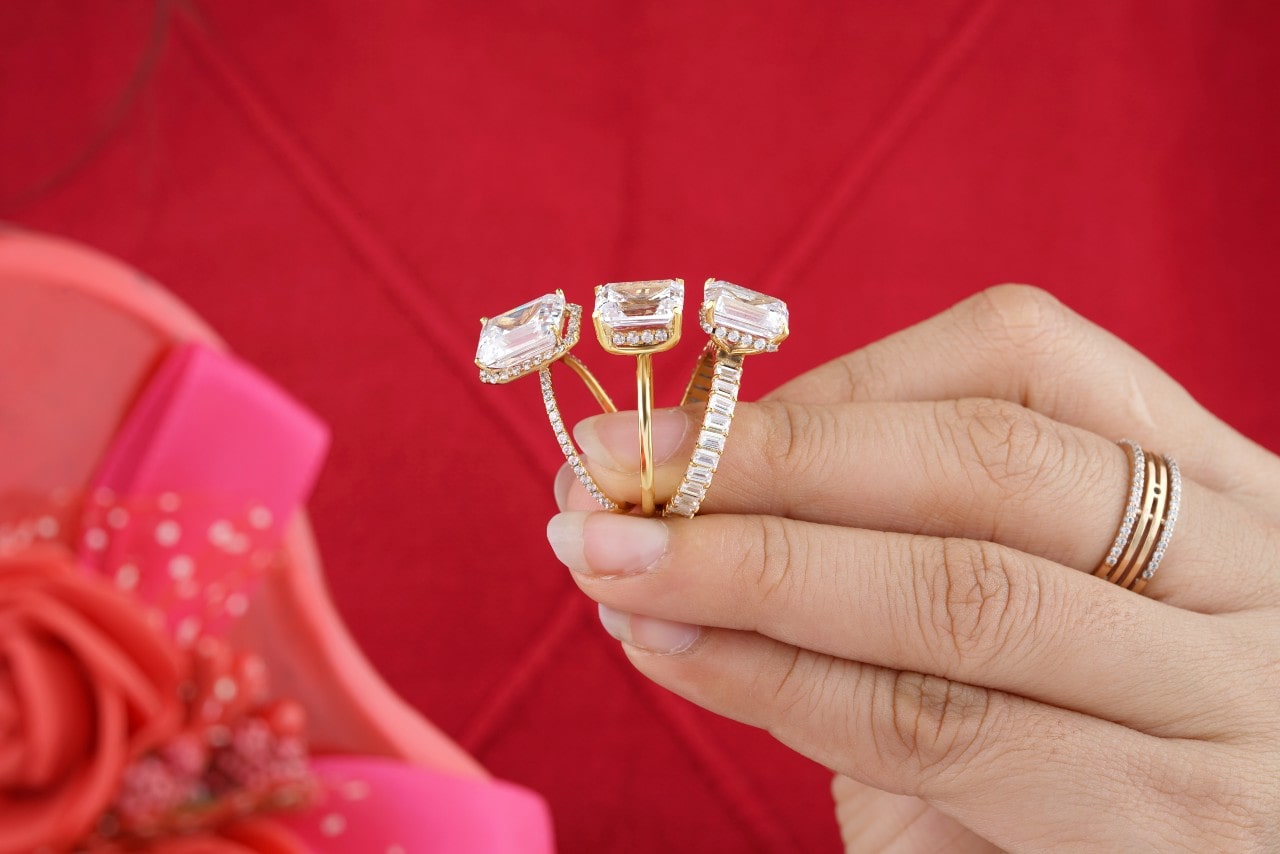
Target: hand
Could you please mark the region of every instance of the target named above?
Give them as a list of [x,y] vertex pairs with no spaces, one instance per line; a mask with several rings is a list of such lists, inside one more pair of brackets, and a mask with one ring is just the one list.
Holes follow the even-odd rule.
[[[594,504],[564,471],[556,484],[563,512],[550,523],[548,537],[583,591],[601,604],[601,620],[643,674],[707,709],[766,729],[783,742],[836,772],[837,815],[849,850],[1273,850],[1280,845],[1280,459],[1233,432],[1142,356],[1035,289],[1006,286],[984,292],[938,317],[812,371],[756,404],[739,404],[726,450],[699,518],[662,520],[585,511]],[[1183,507],[1166,557],[1142,596],[1091,576],[1113,541],[1130,485],[1130,466],[1120,436],[1177,459],[1183,474]],[[596,480],[613,497],[638,500],[634,412],[591,418],[576,430]],[[699,413],[671,409],[655,417],[658,498],[670,496],[690,456]]]

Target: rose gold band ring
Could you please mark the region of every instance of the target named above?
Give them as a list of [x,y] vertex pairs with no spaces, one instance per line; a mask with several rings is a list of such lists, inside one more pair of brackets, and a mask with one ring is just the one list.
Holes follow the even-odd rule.
[[1181,499],[1181,477],[1177,462],[1170,457],[1146,453],[1136,442],[1126,439],[1118,443],[1128,451],[1131,464],[1131,478],[1129,494],[1123,517],[1111,549],[1093,574],[1140,594],[1163,560],[1178,517]]

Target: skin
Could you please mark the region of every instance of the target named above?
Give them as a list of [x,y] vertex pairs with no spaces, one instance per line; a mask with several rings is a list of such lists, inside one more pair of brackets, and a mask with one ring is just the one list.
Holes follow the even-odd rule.
[[[566,469],[556,480],[561,513],[548,524],[549,541],[636,668],[655,682],[719,714],[760,727],[832,771],[836,815],[848,851],[992,851],[1277,850],[1280,846],[1280,459],[1231,430],[1140,354],[1035,288],[1003,286],[980,293],[943,314],[801,376],[757,404],[740,404],[715,481],[698,518],[665,520],[601,513]],[[1129,457],[1114,441],[1124,436],[1178,460],[1184,477],[1182,510],[1166,557],[1142,596],[1091,576],[1115,537],[1130,482]],[[593,476],[608,495],[633,502],[639,499],[634,412],[590,418],[575,430]],[[692,449],[700,413],[671,409],[655,417],[658,498],[671,496]]]

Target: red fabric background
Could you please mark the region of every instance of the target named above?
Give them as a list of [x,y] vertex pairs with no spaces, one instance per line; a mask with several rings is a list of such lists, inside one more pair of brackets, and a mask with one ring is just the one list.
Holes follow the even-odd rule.
[[[311,507],[338,605],[374,661],[402,693],[502,776],[542,790],[552,802],[563,850],[823,850],[836,846],[825,773],[756,732],[703,714],[634,675],[543,541],[557,456],[533,385],[480,386],[471,367],[477,319],[559,286],[581,303],[597,282],[682,275],[695,293],[709,274],[775,293],[791,301],[794,334],[780,355],[752,363],[745,396],[922,317],[991,282],[1034,281],[1144,350],[1227,420],[1273,449],[1280,448],[1274,272],[1280,252],[1280,6],[1270,2],[879,2],[766,3],[304,2],[86,3],[0,4],[0,213],[17,223],[81,239],[137,265],[182,296],[238,348],[333,425],[335,446]],[[658,359],[659,403],[673,402],[697,343],[689,336],[676,354]],[[594,355],[589,341],[581,351],[618,392],[629,389],[631,365]]]

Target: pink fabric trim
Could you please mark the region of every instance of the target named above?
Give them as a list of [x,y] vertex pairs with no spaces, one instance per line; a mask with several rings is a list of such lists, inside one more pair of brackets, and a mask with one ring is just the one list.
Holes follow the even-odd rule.
[[505,783],[464,779],[400,763],[364,757],[326,757],[315,760],[313,767],[325,789],[321,800],[307,812],[279,817],[276,822],[292,831],[304,845],[317,852],[448,852],[452,854],[494,854],[498,852],[545,854],[554,850],[554,842],[542,800],[525,789]]

